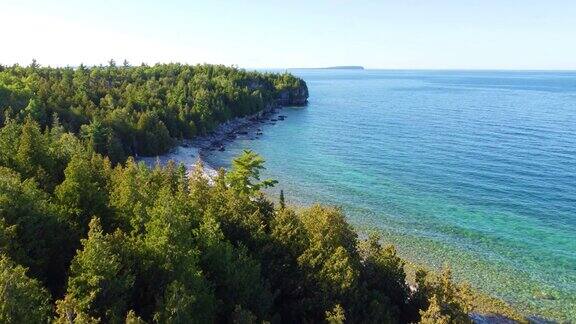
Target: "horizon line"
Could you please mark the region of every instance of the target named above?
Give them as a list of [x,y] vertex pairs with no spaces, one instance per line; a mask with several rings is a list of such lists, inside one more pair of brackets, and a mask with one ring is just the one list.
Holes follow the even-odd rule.
[[[526,68],[480,68],[452,67],[426,67],[422,68],[400,67],[368,67],[361,65],[339,65],[308,67],[257,67],[241,66],[237,64],[214,63],[202,62],[191,63],[187,62],[169,61],[171,62],[157,62],[151,63],[145,62],[141,62],[137,64],[129,64],[134,67],[142,65],[153,66],[159,64],[166,64],[201,65],[207,64],[210,65],[221,65],[229,67],[234,67],[247,70],[346,70],[361,71],[372,70],[395,71],[479,71],[506,71],[513,72],[517,71],[534,72],[576,72],[576,67],[566,68],[544,68],[540,67]],[[82,65],[89,67],[107,66],[107,63],[87,64],[80,62],[80,64],[66,65],[57,64],[53,65],[48,64],[46,65],[40,63],[40,67],[52,67],[56,68],[75,67]],[[0,63],[0,66],[8,68],[15,66],[27,67],[32,63],[22,64],[16,62],[11,64]],[[362,67],[362,69],[333,68],[342,66],[355,66]],[[120,63],[116,66],[122,66]]]

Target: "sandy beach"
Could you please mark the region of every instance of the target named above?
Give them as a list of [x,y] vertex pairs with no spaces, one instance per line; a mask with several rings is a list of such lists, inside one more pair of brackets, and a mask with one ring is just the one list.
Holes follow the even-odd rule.
[[165,166],[169,161],[173,161],[178,164],[182,163],[186,168],[189,175],[199,161],[202,161],[204,174],[211,179],[217,175],[217,170],[203,161],[201,154],[201,149],[197,147],[180,145],[172,149],[170,153],[164,155],[153,157],[143,157],[136,159],[139,162],[143,162],[151,168],[158,164]]

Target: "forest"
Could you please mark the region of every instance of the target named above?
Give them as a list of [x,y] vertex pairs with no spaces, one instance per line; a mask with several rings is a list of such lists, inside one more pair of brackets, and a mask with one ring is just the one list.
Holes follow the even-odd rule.
[[229,171],[221,170],[214,180],[209,182],[199,165],[189,176],[184,166],[173,163],[152,168],[136,163],[132,156],[158,154],[169,149],[176,140],[206,133],[221,121],[255,112],[274,102],[282,90],[306,87],[303,81],[288,74],[265,74],[221,66],[199,65],[117,66],[112,62],[106,67],[44,68],[35,64],[0,68],[0,107],[3,111],[0,132],[0,323],[365,323],[468,323],[471,309],[469,287],[453,283],[449,269],[438,274],[417,270],[414,285],[408,285],[403,261],[392,246],[383,245],[377,233],[361,238],[337,207],[317,205],[301,208],[288,205],[283,194],[277,203],[262,191],[278,183],[271,179],[260,179],[265,160],[250,150],[235,158]]
[[42,129],[50,128],[57,120],[66,132],[71,132],[88,141],[94,151],[108,157],[113,163],[122,162],[129,156],[151,156],[165,153],[180,139],[188,139],[211,132],[219,124],[236,117],[241,117],[255,113],[274,105],[281,95],[289,105],[296,94],[304,94],[306,100],[308,92],[304,81],[289,74],[248,72],[237,68],[218,65],[200,65],[164,64],[131,66],[126,61],[120,67],[112,59],[107,66],[88,67],[84,66],[59,68],[42,67],[34,61],[27,68],[16,65],[10,67],[0,66],[0,126],[10,118],[21,122],[28,116],[37,122]]

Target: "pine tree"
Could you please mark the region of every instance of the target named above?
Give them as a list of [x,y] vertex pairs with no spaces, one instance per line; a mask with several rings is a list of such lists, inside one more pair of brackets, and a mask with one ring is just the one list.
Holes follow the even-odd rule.
[[264,159],[254,152],[249,150],[244,150],[242,154],[233,160],[231,169],[226,176],[230,184],[237,192],[248,195],[253,195],[265,188],[274,186],[277,182],[276,180],[268,179],[260,181],[260,172],[264,167]]

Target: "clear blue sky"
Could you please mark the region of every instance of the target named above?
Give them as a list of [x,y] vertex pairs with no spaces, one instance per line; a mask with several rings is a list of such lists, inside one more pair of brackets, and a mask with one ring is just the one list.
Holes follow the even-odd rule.
[[28,64],[34,57],[42,64],[59,65],[100,64],[112,58],[120,62],[125,58],[134,64],[159,62],[218,63],[243,67],[313,67],[337,65],[363,65],[370,68],[493,69],[576,69],[576,0],[517,0],[465,0],[325,1],[150,1],[138,0],[122,1],[0,0],[0,25],[1,31],[0,64]]

